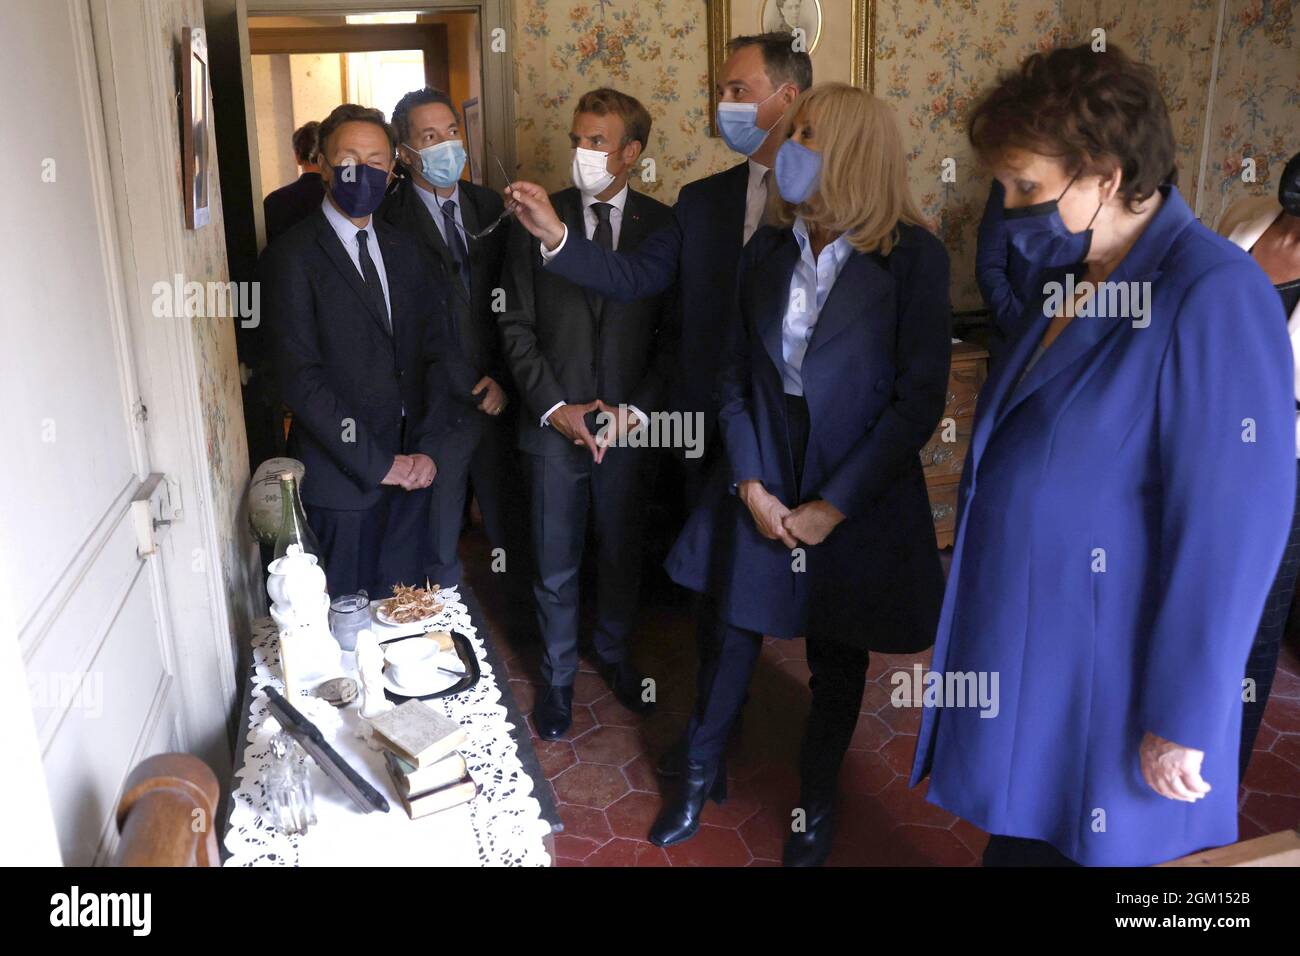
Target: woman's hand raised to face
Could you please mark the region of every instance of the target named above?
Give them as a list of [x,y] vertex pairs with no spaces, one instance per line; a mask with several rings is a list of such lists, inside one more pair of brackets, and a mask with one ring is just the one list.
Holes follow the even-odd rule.
[[749,510],[759,533],[771,540],[778,540],[792,550],[799,544],[784,526],[784,518],[792,512],[780,500],[768,492],[759,480],[749,480],[738,483],[738,495]]
[[1140,744],[1140,761],[1142,773],[1148,785],[1159,794],[1169,799],[1196,803],[1212,789],[1199,773],[1205,752],[1181,746],[1147,731]]
[[505,189],[506,198],[515,201],[515,215],[519,222],[549,250],[559,245],[565,234],[565,228],[555,211],[544,188],[539,185],[524,181],[516,181]]

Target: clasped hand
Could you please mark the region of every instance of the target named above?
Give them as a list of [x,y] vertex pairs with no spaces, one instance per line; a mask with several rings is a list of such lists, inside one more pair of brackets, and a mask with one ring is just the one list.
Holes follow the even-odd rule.
[[437,470],[434,462],[426,455],[418,453],[411,455],[399,454],[395,456],[393,464],[380,484],[401,487],[407,491],[417,490],[430,486],[435,477]]
[[835,506],[824,500],[809,501],[790,510],[775,496],[768,492],[758,480],[740,482],[738,493],[751,515],[760,534],[771,540],[779,540],[791,551],[801,544],[812,546],[822,543],[845,517]]
[[[644,424],[640,417],[625,406],[611,406],[599,399],[583,404],[564,404],[555,409],[546,421],[574,444],[587,447],[596,463],[602,462],[606,452]],[[586,424],[585,415],[593,411],[610,415],[610,424],[598,430],[598,434],[593,436]]]

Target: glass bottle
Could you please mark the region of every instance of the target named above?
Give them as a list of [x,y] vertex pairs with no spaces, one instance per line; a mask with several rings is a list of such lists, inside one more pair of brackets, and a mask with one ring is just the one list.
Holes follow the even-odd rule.
[[312,786],[298,746],[290,735],[281,730],[271,736],[269,743],[269,759],[260,776],[273,825],[282,832],[291,835],[306,833],[310,826],[317,823]]
[[282,503],[280,528],[275,540],[274,551],[274,558],[279,559],[285,555],[289,546],[293,544],[299,545],[304,553],[315,556],[319,566],[323,567],[321,551],[318,541],[307,520],[299,494],[297,482],[292,472],[287,471],[279,474]]

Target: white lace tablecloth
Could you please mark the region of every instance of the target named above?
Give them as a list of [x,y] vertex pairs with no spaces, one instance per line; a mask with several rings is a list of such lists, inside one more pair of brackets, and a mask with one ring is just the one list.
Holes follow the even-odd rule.
[[[551,865],[543,840],[551,830],[533,793],[533,781],[522,767],[498,684],[468,610],[454,589],[443,590],[444,609],[431,625],[434,630],[454,630],[468,637],[478,657],[482,677],[474,686],[458,695],[424,702],[467,727],[470,739],[459,748],[480,791],[472,802],[415,820],[407,817],[384,766],[382,754],[369,749],[355,731],[362,725],[356,702],[339,710],[318,698],[302,696],[291,702],[320,729],[329,744],[390,801],[389,813],[362,813],[313,760],[304,756],[314,793],[318,822],[303,835],[288,836],[273,829],[264,801],[259,777],[267,759],[272,728],[265,727],[269,713],[264,687],[273,686],[283,694],[276,627],[268,617],[257,621],[254,628],[249,723],[242,764],[236,774],[229,823],[224,842],[230,856],[225,866],[506,866]],[[352,654],[341,656],[350,668]]]

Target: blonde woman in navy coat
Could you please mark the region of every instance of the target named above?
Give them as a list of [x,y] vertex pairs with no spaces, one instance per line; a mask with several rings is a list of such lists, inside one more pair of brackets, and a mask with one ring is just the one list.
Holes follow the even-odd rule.
[[[1282,555],[1296,479],[1292,356],[1279,298],[1251,257],[1198,223],[1176,189],[1173,134],[1154,74],[1113,47],[1101,54],[1084,46],[1031,56],[982,100],[971,113],[970,140],[1005,187],[1009,236],[1042,270],[1024,330],[982,389],[961,485],[954,552],[932,666],[938,673],[997,675],[1000,693],[996,712],[956,706],[928,707],[924,712],[911,783],[929,776],[927,799],[992,833],[985,865],[1148,865],[1235,840],[1243,670],[1269,587]],[[1095,289],[1092,301],[1067,299],[1072,282],[1076,291]]]
[[819,865],[830,850],[836,777],[859,715],[869,651],[916,652],[932,643],[942,591],[942,577],[919,454],[943,414],[951,349],[947,254],[937,239],[923,228],[908,191],[903,147],[889,107],[866,92],[844,84],[823,84],[804,92],[792,105],[774,171],[779,197],[742,254],[735,311],[722,364],[719,422],[727,468],[689,520],[667,563],[677,582],[713,594],[720,619],[687,735],[687,761],[680,791],[669,798],[649,837],[663,846],[689,838],[696,830],[704,800],[724,795],[726,734],[743,701],[764,635],[805,639],[814,697],[802,747],[800,807],[806,812],[806,829],[792,834],[783,852],[786,865]]

